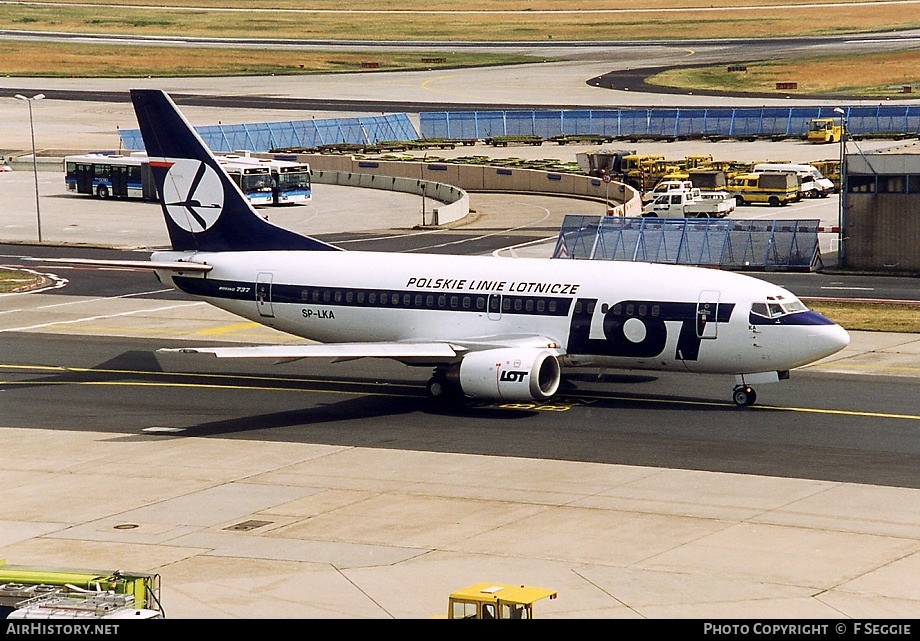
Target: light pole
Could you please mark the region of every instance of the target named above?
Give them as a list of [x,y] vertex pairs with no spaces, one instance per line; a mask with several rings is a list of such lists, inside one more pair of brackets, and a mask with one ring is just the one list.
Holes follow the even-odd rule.
[[847,186],[846,153],[847,123],[846,112],[841,108],[834,108],[833,112],[840,116],[841,120],[840,157],[840,163],[838,228],[838,266],[845,266],[845,213]]
[[425,227],[426,219],[426,191],[427,185],[425,181],[425,164],[427,161],[427,151],[423,157],[420,167],[420,181],[419,185],[421,189],[422,203],[422,209],[421,213],[422,219],[422,227]]
[[605,188],[605,199],[604,216],[608,215],[610,210],[609,195],[609,185],[612,179],[610,175],[605,170],[602,176],[602,178]]
[[37,168],[37,162],[32,109],[32,102],[45,98],[44,94],[38,94],[30,98],[20,94],[16,94],[14,98],[26,101],[29,107],[29,115],[31,138],[33,162],[33,171],[35,187],[35,199],[37,223],[38,241],[40,245],[42,241],[39,197]]

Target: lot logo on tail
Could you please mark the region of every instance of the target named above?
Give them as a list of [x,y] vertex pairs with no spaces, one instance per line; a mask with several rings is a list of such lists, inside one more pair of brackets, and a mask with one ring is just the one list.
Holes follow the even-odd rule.
[[199,233],[213,226],[221,215],[224,201],[224,190],[219,176],[213,168],[197,160],[189,159],[175,159],[168,171],[163,186],[163,201],[166,211],[174,222],[184,230],[194,233]]

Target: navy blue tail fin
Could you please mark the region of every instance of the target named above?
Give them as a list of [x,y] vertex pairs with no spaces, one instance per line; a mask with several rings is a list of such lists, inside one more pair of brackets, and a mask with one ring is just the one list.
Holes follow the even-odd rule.
[[165,218],[172,247],[176,250],[227,251],[272,250],[335,250],[339,248],[277,226],[267,221],[255,211],[249,201],[221,167],[207,146],[180,112],[169,96],[161,90],[146,90],[132,89],[131,96]]

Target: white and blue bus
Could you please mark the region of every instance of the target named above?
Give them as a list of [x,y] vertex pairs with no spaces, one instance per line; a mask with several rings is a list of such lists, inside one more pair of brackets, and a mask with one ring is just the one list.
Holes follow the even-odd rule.
[[228,175],[237,185],[253,206],[267,206],[273,203],[272,175],[269,167],[255,164],[246,159],[234,156],[218,156],[217,160]]
[[302,163],[292,159],[279,157],[271,158],[259,158],[250,156],[247,152],[241,152],[237,154],[218,156],[218,160],[228,167],[260,167],[268,169],[271,176],[272,198],[269,204],[276,205],[304,204],[312,201],[312,192],[311,171],[308,163]]
[[[156,201],[157,195],[146,152],[134,152],[129,155],[99,152],[65,157],[64,162],[66,187],[68,191],[103,198],[130,198]],[[311,199],[309,165],[286,161],[262,161],[255,158],[228,155],[217,158],[225,170],[254,206],[265,206],[307,202]]]
[[155,200],[157,196],[152,176],[146,154],[138,152],[129,155],[96,153],[64,157],[65,181],[67,191],[95,196],[101,198],[138,198]]

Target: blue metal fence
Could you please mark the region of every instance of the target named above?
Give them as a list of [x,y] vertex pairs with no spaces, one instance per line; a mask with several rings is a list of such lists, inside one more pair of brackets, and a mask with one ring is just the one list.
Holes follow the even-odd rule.
[[816,219],[798,220],[667,219],[635,217],[566,215],[564,219],[553,254],[553,258],[641,261],[661,263],[713,266],[729,269],[750,270],[765,269],[812,270],[819,258],[818,235],[820,221]]
[[[289,148],[314,148],[323,145],[340,143],[366,145],[383,141],[404,140],[415,140],[419,138],[419,134],[405,113],[366,117],[235,124],[223,124],[195,127],[197,132],[213,152],[228,152],[236,150],[248,150],[254,152],[267,152],[272,149]],[[127,150],[145,150],[139,128],[119,131],[123,148]]]
[[[419,129],[422,136],[429,138],[484,139],[493,136],[518,135],[534,135],[547,138],[563,135],[591,134],[612,137],[646,136],[655,137],[694,137],[717,136],[731,137],[784,136],[803,136],[807,133],[809,122],[813,118],[837,116],[833,106],[813,107],[677,108],[522,111],[457,111],[420,113]],[[920,131],[920,105],[878,105],[844,107],[848,133],[854,136],[878,134],[896,134],[913,135]]]
[[[195,128],[211,149],[220,153],[244,149],[256,152],[295,147],[310,148],[339,143],[366,145],[384,141],[408,141],[423,138],[485,139],[491,136],[533,135],[548,139],[556,136],[592,134],[613,138],[644,137],[669,138],[692,137],[727,137],[731,138],[789,136],[805,136],[811,118],[836,116],[833,107],[790,107],[728,108],[611,109],[599,110],[526,110],[435,112],[420,112],[418,132],[405,113],[365,117],[205,126]],[[854,106],[844,108],[848,133],[852,136],[879,134],[894,135],[916,135],[920,130],[920,105],[879,105],[875,106]],[[143,142],[138,129],[120,130],[123,149],[144,150]]]

